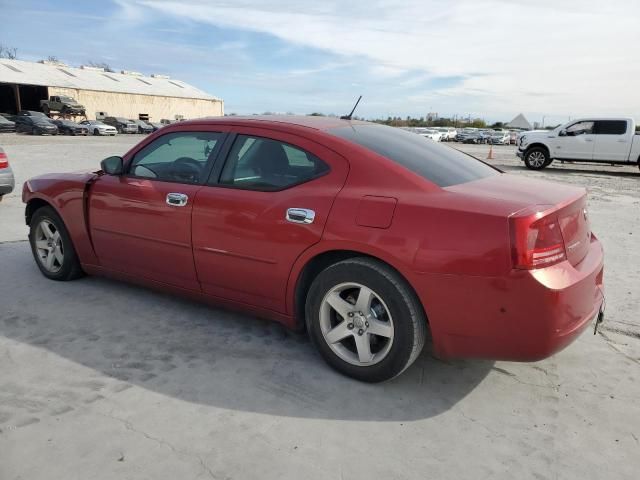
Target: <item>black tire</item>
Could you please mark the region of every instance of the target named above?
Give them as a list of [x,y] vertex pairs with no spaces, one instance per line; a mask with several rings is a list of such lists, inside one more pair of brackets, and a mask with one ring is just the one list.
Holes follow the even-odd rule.
[[[314,279],[308,293],[306,303],[306,326],[312,341],[326,362],[336,370],[343,374],[364,382],[382,382],[398,376],[414,362],[423,348],[426,336],[427,320],[420,302],[407,282],[394,270],[382,262],[364,257],[359,257],[339,262],[325,269]],[[333,351],[325,339],[320,322],[320,313],[326,294],[341,284],[353,282],[369,288],[384,302],[393,321],[393,338],[387,354],[379,361],[370,365],[356,365],[345,360]]]
[[37,131],[35,127],[34,126],[31,130],[31,135],[37,135]]
[[99,131],[96,127],[96,129],[94,129],[93,134],[95,136],[99,135]]
[[534,170],[540,170],[544,168],[550,164],[552,160],[549,155],[548,151],[542,147],[532,147],[525,152],[524,158],[524,162],[527,168]]
[[[85,275],[82,269],[72,242],[65,225],[61,218],[52,207],[46,206],[38,209],[32,216],[30,223],[29,241],[34,259],[42,274],[49,279],[59,281],[67,281],[76,279]],[[50,271],[45,267],[36,247],[36,232],[38,225],[44,220],[50,222],[55,227],[55,231],[59,233],[63,251],[63,261],[59,268],[55,273]]]

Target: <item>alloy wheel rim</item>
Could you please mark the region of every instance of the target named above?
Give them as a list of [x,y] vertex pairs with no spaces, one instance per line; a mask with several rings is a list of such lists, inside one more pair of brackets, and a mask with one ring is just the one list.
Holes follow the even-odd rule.
[[537,152],[532,152],[529,156],[529,162],[532,166],[539,167],[544,163],[545,159],[545,158],[542,152],[535,151]]
[[325,341],[332,351],[340,358],[350,364],[358,366],[369,366],[379,363],[388,355],[394,340],[394,326],[391,314],[387,306],[379,295],[364,285],[352,282],[337,285],[327,292],[321,303],[319,316],[321,332]]
[[51,273],[57,273],[62,267],[64,260],[64,249],[60,232],[55,225],[50,220],[42,219],[38,225],[35,232],[35,247],[39,261],[46,270]]

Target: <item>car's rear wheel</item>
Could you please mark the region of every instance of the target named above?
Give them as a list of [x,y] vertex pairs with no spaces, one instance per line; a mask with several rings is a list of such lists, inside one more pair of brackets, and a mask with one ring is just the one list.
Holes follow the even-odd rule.
[[40,270],[45,277],[54,280],[72,280],[84,275],[70,237],[62,220],[52,207],[41,207],[31,217],[29,239],[33,255]]
[[534,147],[526,151],[524,158],[524,161],[527,168],[534,170],[539,170],[546,167],[550,162],[551,160],[548,153],[545,148],[539,147]]
[[322,271],[314,280],[308,293],[306,305],[306,323],[311,339],[327,363],[341,373],[365,382],[378,382],[388,380],[398,375],[411,365],[423,348],[426,335],[426,319],[422,308],[415,294],[403,278],[395,271],[381,262],[367,258],[353,258],[335,264]]

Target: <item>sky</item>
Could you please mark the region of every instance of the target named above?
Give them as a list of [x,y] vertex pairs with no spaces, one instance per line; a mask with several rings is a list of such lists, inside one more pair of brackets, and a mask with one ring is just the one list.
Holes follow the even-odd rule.
[[639,33],[640,1],[636,0],[377,0],[240,0],[218,1],[192,0],[0,0],[0,44],[17,48],[19,59],[36,61],[51,55],[74,67],[92,61],[108,63],[113,69],[165,74],[187,82],[225,101],[225,113],[245,114],[272,112],[347,114],[360,94],[364,96],[356,114],[366,118],[423,116],[436,111],[442,116],[475,117],[491,121],[508,121],[522,111],[529,120],[555,124],[583,115],[622,115],[640,119],[640,94],[636,85],[640,75]]

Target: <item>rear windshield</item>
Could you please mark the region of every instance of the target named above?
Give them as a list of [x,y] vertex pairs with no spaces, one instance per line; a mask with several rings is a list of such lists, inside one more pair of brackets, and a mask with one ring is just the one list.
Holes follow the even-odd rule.
[[441,187],[451,186],[499,174],[498,170],[472,157],[447,146],[443,146],[420,135],[397,128],[373,124],[354,124],[348,127],[340,127],[327,130],[327,132],[362,146],[399,164]]

